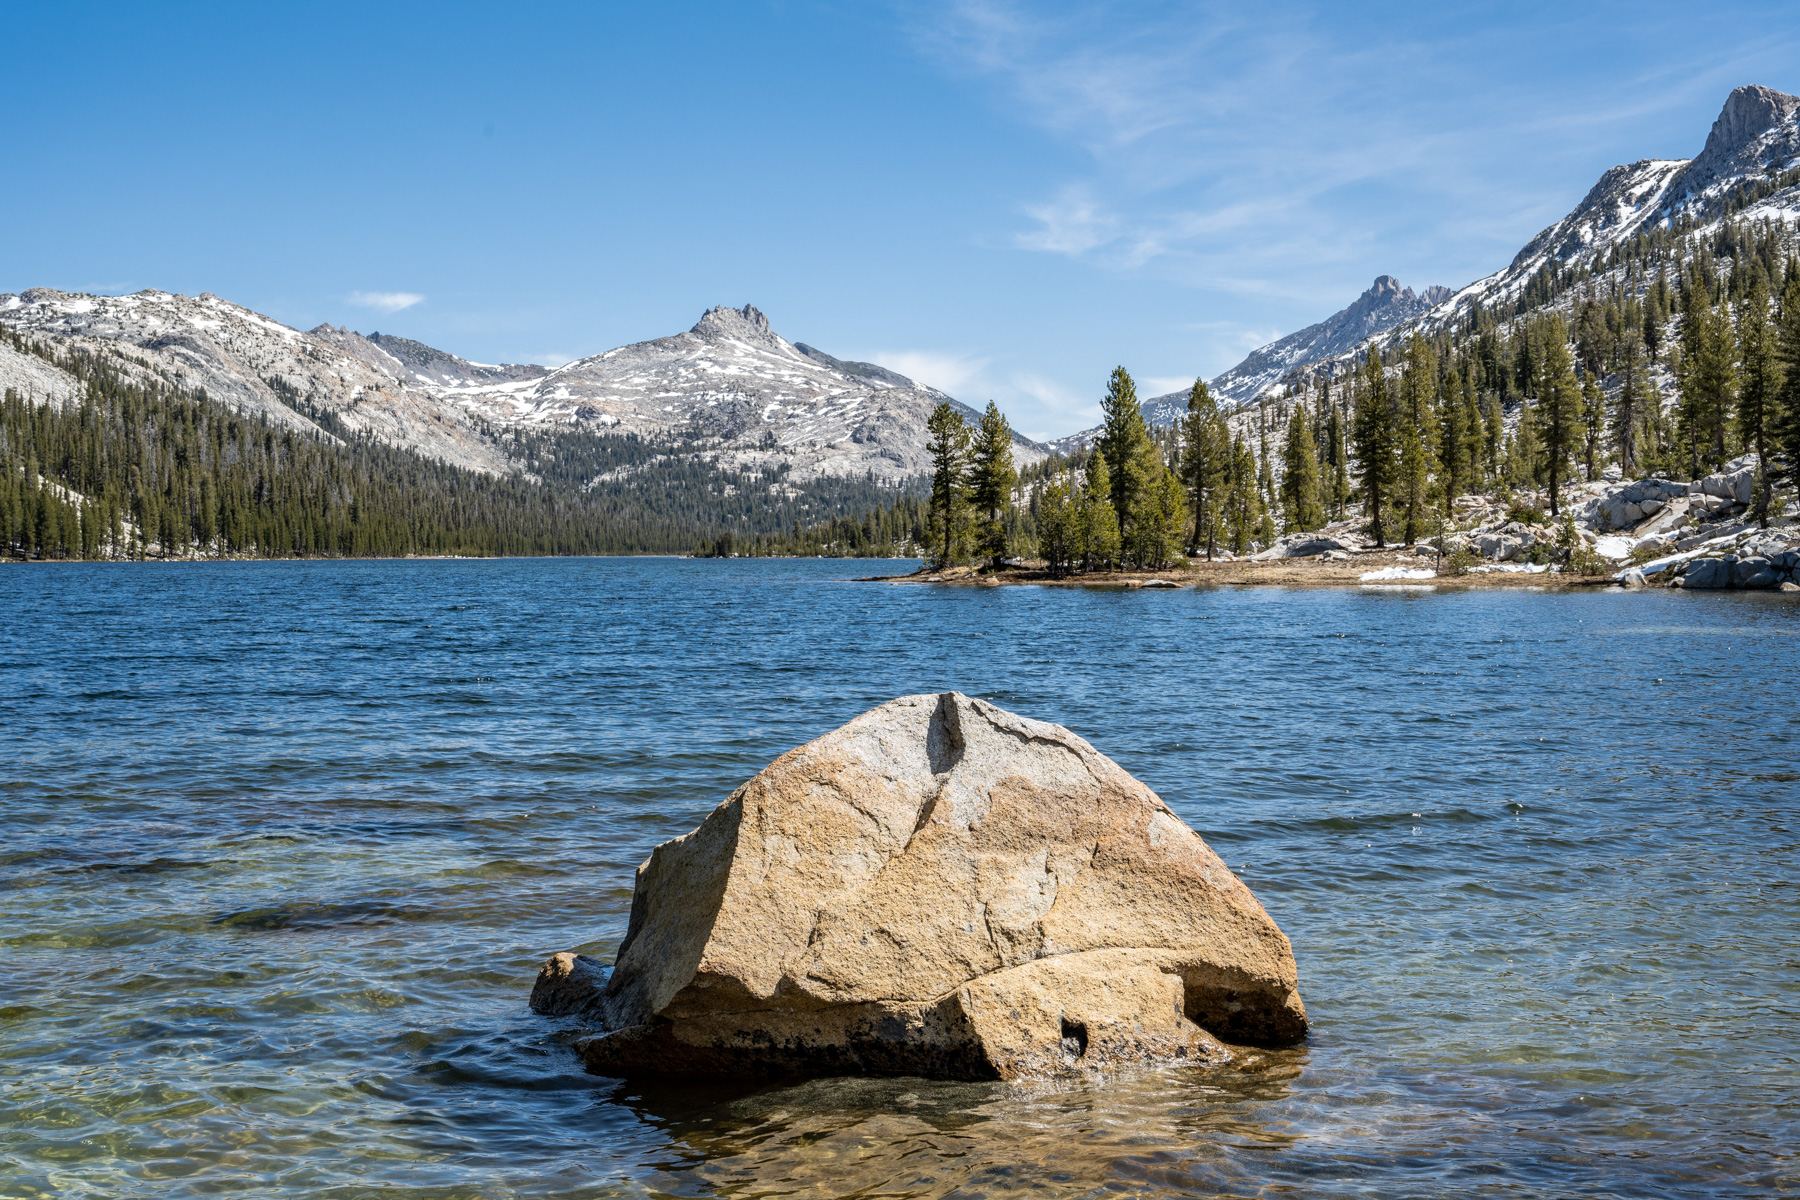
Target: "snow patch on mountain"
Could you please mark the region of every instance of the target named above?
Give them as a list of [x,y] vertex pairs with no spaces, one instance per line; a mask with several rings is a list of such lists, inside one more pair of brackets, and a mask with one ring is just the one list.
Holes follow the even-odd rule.
[[[784,471],[792,482],[870,476],[894,486],[928,473],[926,418],[939,402],[953,403],[971,420],[978,414],[941,392],[874,364],[843,360],[776,334],[754,306],[710,308],[688,332],[614,349],[552,369],[532,364],[478,364],[407,338],[323,324],[305,333],[207,293],[197,297],[150,291],[113,298],[33,289],[0,297],[0,322],[74,350],[106,357],[121,369],[164,384],[195,389],[282,426],[322,433],[329,425],[475,470],[501,474],[519,469],[494,434],[516,428],[579,428],[692,443],[717,465],[760,473]],[[1015,459],[1023,466],[1045,457],[1045,447],[1015,436]],[[46,376],[28,390],[49,396],[55,382]],[[30,363],[4,368],[27,383]]]
[[[1251,403],[1267,391],[1278,386],[1294,369],[1350,351],[1368,340],[1426,312],[1449,297],[1452,289],[1434,285],[1417,294],[1391,275],[1382,275],[1352,304],[1320,322],[1256,349],[1236,366],[1209,381],[1209,389],[1222,408],[1233,408]],[[1146,420],[1153,426],[1172,426],[1187,412],[1188,388],[1147,399],[1142,405]],[[1061,453],[1070,453],[1099,437],[1100,426],[1049,443]]]
[[[1510,314],[1535,276],[1549,266],[1595,265],[1640,232],[1692,217],[1701,236],[1714,234],[1742,188],[1768,185],[1800,165],[1800,98],[1759,86],[1744,86],[1730,93],[1699,155],[1692,159],[1646,159],[1608,169],[1569,214],[1532,237],[1505,268],[1457,290],[1433,286],[1416,295],[1386,275],[1352,305],[1325,321],[1269,344],[1208,384],[1222,406],[1243,405],[1289,383],[1305,384],[1315,372],[1341,369],[1369,343],[1392,345],[1415,331],[1434,333],[1465,317],[1473,305]],[[1729,219],[1746,223],[1764,220],[1800,227],[1800,184],[1785,187],[1737,210]],[[1181,390],[1143,402],[1150,423],[1167,426],[1185,414],[1187,393]],[[1065,454],[1094,440],[1098,427],[1049,443]]]

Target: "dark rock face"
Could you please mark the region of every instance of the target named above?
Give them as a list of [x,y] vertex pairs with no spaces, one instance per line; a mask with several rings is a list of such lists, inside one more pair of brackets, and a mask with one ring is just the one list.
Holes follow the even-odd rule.
[[1800,563],[1800,552],[1788,551],[1773,555],[1750,555],[1741,557],[1735,554],[1695,559],[1687,563],[1680,577],[1683,588],[1702,590],[1740,589],[1745,590],[1767,590],[1781,588],[1783,584],[1793,582],[1797,567]]

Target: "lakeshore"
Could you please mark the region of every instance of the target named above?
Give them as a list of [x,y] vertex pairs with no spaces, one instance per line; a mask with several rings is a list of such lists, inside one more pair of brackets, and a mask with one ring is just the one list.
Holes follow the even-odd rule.
[[[926,584],[965,587],[1042,586],[1061,588],[1109,588],[1114,589],[1240,587],[1327,588],[1402,587],[1430,586],[1438,589],[1589,590],[1619,586],[1610,573],[1585,577],[1553,570],[1474,570],[1458,575],[1444,573],[1435,555],[1427,557],[1406,550],[1361,552],[1352,559],[1323,561],[1304,559],[1196,561],[1158,571],[1123,570],[1054,577],[1040,564],[1013,565],[998,571],[970,566],[924,567],[905,575],[860,577],[857,582],[879,582],[900,585]],[[1372,573],[1386,577],[1368,579]]]

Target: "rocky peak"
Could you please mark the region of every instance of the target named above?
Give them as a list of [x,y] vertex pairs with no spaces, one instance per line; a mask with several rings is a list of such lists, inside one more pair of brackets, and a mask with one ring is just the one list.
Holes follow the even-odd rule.
[[1790,119],[1800,108],[1800,98],[1757,85],[1748,85],[1733,89],[1708,136],[1701,158],[1726,159],[1737,153],[1758,137]]
[[1685,167],[1671,183],[1666,196],[1669,208],[1698,200],[1702,203],[1696,214],[1704,218],[1715,215],[1723,198],[1717,192],[1738,176],[1791,165],[1800,153],[1800,98],[1759,86],[1744,86],[1732,91],[1712,128],[1702,152]]
[[1361,322],[1396,305],[1411,307],[1417,303],[1417,297],[1411,288],[1404,287],[1396,277],[1386,274],[1377,277],[1371,286],[1337,317],[1328,319],[1328,323],[1335,321]]
[[752,305],[747,304],[740,309],[723,306],[716,306],[706,311],[691,331],[702,336],[730,337],[766,340],[773,336],[767,316]]
[[1376,278],[1370,288],[1365,291],[1359,300],[1368,302],[1371,307],[1387,303],[1399,298],[1404,294],[1408,294],[1410,290],[1404,289],[1396,277],[1384,274]]

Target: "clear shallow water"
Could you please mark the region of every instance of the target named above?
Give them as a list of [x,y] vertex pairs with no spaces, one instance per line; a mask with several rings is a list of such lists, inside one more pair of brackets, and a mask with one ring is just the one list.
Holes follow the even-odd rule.
[[[894,588],[837,581],[868,563],[582,560],[546,561],[3,567],[0,579],[0,1196],[588,1197],[592,1196],[1443,1195],[1740,1196],[1800,1193],[1800,907],[1795,875],[1800,607],[1781,596]],[[906,1080],[833,1080],[754,1090],[618,1083],[579,1074],[561,1029],[524,1006],[537,962],[570,946],[609,956],[624,928],[635,865],[777,754],[897,694],[954,687],[1074,728],[1158,790],[1242,874],[1293,940],[1315,1036],[1259,1073],[1167,1071],[1033,1089]]]

